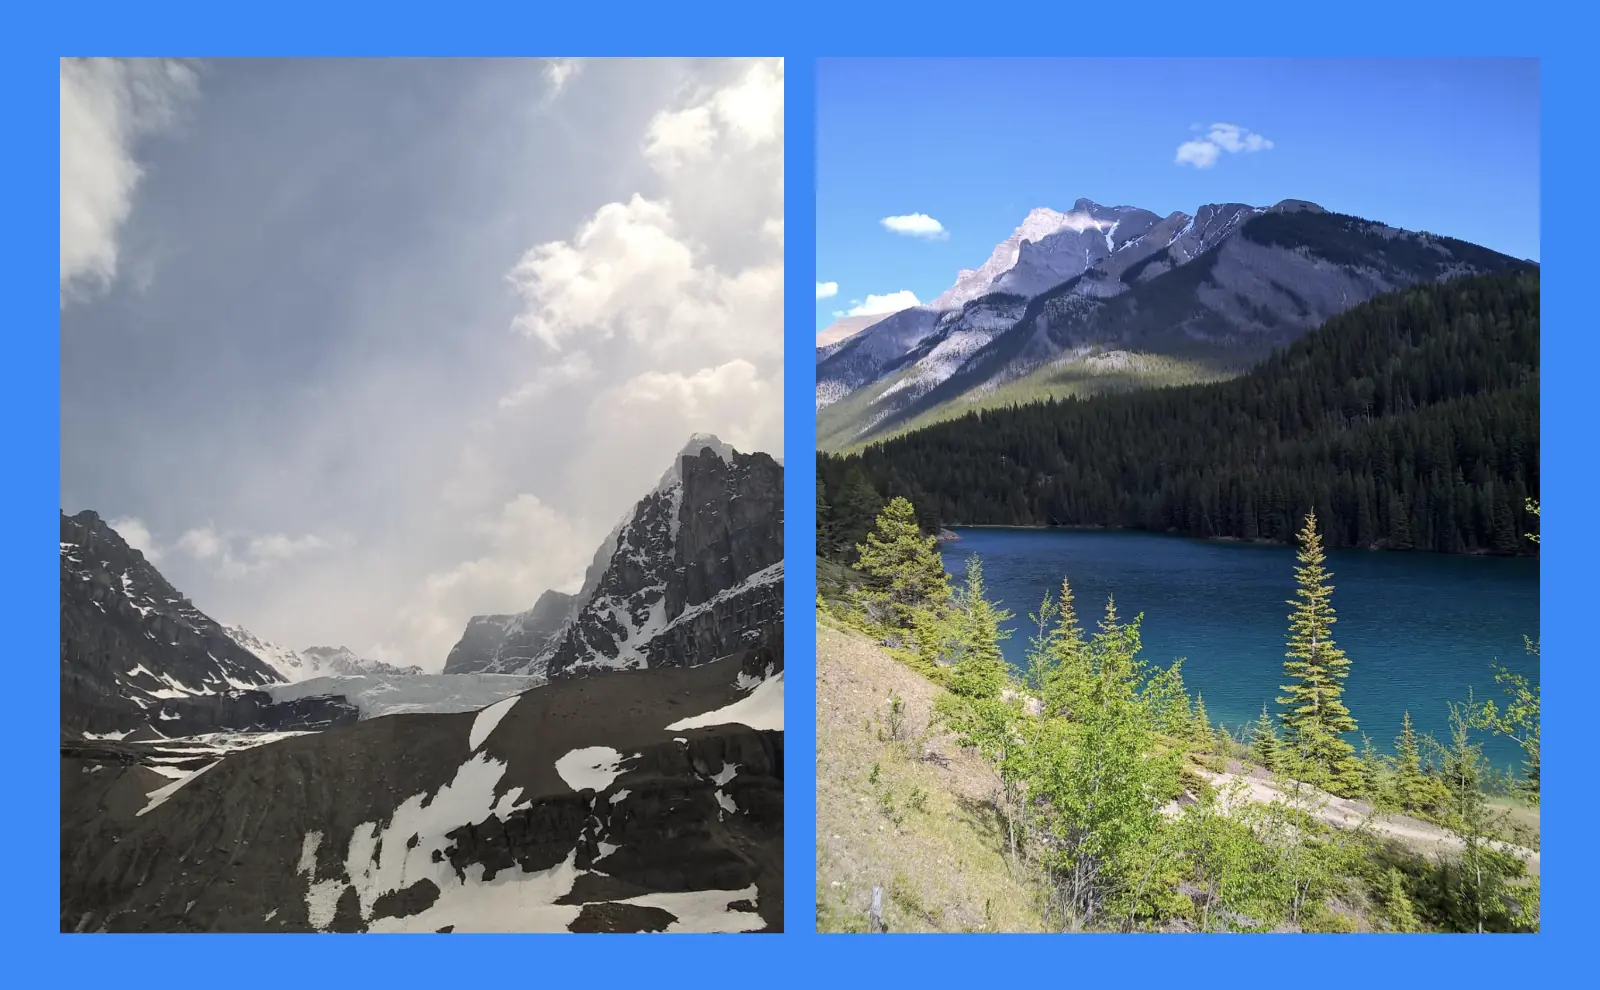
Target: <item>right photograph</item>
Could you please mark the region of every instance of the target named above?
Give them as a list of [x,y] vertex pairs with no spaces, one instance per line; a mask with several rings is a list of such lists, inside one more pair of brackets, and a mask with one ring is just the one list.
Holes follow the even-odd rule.
[[820,932],[1503,933],[1540,930],[1540,430],[1539,64],[1536,59],[1268,59],[834,60],[816,63],[817,927]]

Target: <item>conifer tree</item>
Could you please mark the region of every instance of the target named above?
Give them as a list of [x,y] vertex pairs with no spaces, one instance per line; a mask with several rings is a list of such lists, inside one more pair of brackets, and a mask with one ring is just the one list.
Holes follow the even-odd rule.
[[1423,806],[1420,802],[1426,799],[1424,786],[1425,780],[1420,761],[1420,751],[1408,710],[1403,715],[1402,733],[1395,739],[1395,752],[1396,788],[1401,806],[1408,811],[1420,810]]
[[1264,702],[1260,716],[1252,728],[1250,741],[1257,759],[1263,767],[1269,771],[1275,770],[1277,762],[1277,749],[1279,742],[1277,730]]
[[1191,730],[1192,738],[1197,742],[1208,745],[1213,742],[1213,731],[1203,699],[1203,695],[1197,693],[1195,701],[1193,721]]
[[868,618],[904,631],[913,627],[917,609],[942,607],[950,595],[947,575],[936,549],[936,539],[921,535],[911,502],[897,496],[877,517],[876,527],[856,549],[859,555],[858,567],[875,579],[874,587],[865,590],[869,611],[881,613]]
[[987,600],[980,559],[973,555],[967,563],[965,584],[956,594],[954,606],[950,611],[951,639],[955,648],[950,685],[951,692],[965,697],[987,699],[998,698],[1010,680],[1010,669],[998,644],[1010,634],[1000,627],[1012,614]]
[[1067,715],[1075,711],[1084,694],[1089,673],[1088,645],[1076,615],[1073,592],[1067,579],[1063,578],[1057,600],[1053,606],[1054,624],[1044,645],[1044,661],[1039,676],[1039,687],[1046,712],[1053,715]]
[[1352,794],[1360,790],[1360,773],[1353,747],[1342,735],[1358,728],[1341,697],[1351,660],[1336,645],[1331,631],[1336,619],[1331,599],[1333,590],[1313,512],[1309,512],[1299,536],[1300,546],[1296,576],[1298,586],[1291,616],[1284,669],[1290,683],[1280,687],[1285,694],[1277,700],[1287,708],[1282,718],[1286,743],[1294,748],[1312,784],[1325,785],[1339,793]]

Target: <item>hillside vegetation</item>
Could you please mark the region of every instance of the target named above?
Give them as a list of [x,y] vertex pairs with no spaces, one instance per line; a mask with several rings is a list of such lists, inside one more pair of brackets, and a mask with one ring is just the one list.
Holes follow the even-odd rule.
[[[912,504],[898,497],[885,506],[862,541],[819,569],[818,918],[824,930],[877,931],[870,905],[877,887],[887,930],[1536,932],[1538,924],[1539,687],[1502,670],[1503,699],[1452,704],[1450,739],[1434,740],[1397,725],[1393,758],[1354,745],[1360,729],[1340,699],[1352,659],[1335,644],[1333,595],[1316,515],[1303,519],[1279,709],[1266,711],[1242,739],[1209,722],[1203,699],[1186,691],[1180,663],[1159,668],[1141,657],[1140,617],[1124,618],[1108,600],[1098,623],[1085,629],[1068,581],[1033,614],[1026,670],[1012,670],[998,648],[1007,614],[986,598],[981,561],[970,560],[964,587],[953,588]],[[1497,779],[1481,753],[1486,732],[1514,738],[1526,753],[1523,770],[1514,781]],[[819,546],[838,548],[837,532]]]

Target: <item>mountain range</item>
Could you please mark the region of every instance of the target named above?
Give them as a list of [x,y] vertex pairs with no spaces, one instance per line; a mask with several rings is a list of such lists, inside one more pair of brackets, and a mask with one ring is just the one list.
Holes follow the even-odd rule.
[[1068,212],[1035,208],[979,268],[960,271],[953,285],[929,303],[884,316],[859,329],[832,326],[819,337],[815,384],[819,448],[830,450],[852,447],[975,409],[1042,399],[1226,379],[1240,374],[1269,354],[1357,304],[1404,286],[1534,265],[1454,238],[1406,230],[1328,210],[1304,200],[1286,200],[1267,208],[1234,203],[1202,205],[1195,213],[1158,214],[1131,206],[1108,207],[1080,198]]
[[365,660],[342,648],[283,649],[204,615],[93,511],[62,517],[62,931],[778,931],[782,924],[782,465],[765,454],[743,454],[709,436],[696,436],[600,547],[578,594],[547,593],[523,614],[474,618],[440,676]]

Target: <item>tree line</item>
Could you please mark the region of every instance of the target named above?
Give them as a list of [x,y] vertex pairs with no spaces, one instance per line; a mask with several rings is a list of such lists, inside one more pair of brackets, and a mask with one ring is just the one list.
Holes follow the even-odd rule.
[[[1068,581],[1034,613],[1025,670],[1012,670],[999,648],[1010,615],[987,598],[981,560],[970,560],[963,585],[953,588],[931,537],[910,501],[898,496],[885,504],[854,551],[855,577],[818,604],[872,637],[898,659],[945,688],[935,707],[937,722],[995,767],[1007,850],[1013,869],[1038,880],[1050,924],[1064,930],[1166,930],[1176,922],[1203,930],[1354,930],[1337,903],[1361,902],[1378,928],[1394,931],[1526,931],[1538,928],[1538,882],[1506,841],[1516,831],[1489,801],[1499,782],[1481,753],[1480,733],[1493,731],[1518,740],[1526,755],[1525,772],[1514,786],[1538,801],[1538,687],[1503,669],[1504,706],[1469,698],[1451,708],[1451,738],[1441,741],[1415,734],[1406,716],[1390,758],[1351,743],[1359,728],[1340,698],[1355,663],[1336,643],[1333,593],[1319,519],[1311,512],[1302,519],[1279,705],[1238,736],[1210,723],[1202,698],[1185,689],[1180,661],[1163,669],[1141,657],[1140,617],[1124,618],[1109,599],[1095,628],[1084,628]],[[1380,811],[1402,811],[1437,822],[1459,839],[1457,853],[1432,860],[1398,849],[1370,826]],[[1360,798],[1373,812],[1357,824],[1324,813],[1333,796]],[[1276,796],[1265,801],[1249,793],[1255,767],[1266,773]]]
[[1525,506],[1539,495],[1539,275],[1521,271],[1430,284],[1382,296],[1335,318],[1239,378],[1225,382],[1051,401],[968,414],[845,456],[818,455],[818,512],[820,552],[849,554],[886,498],[903,496],[916,505],[924,528],[964,524],[1127,528],[1212,537],[1292,542],[1299,520],[1314,511],[1326,546],[1511,554],[1538,552],[1520,537],[1535,521]]

